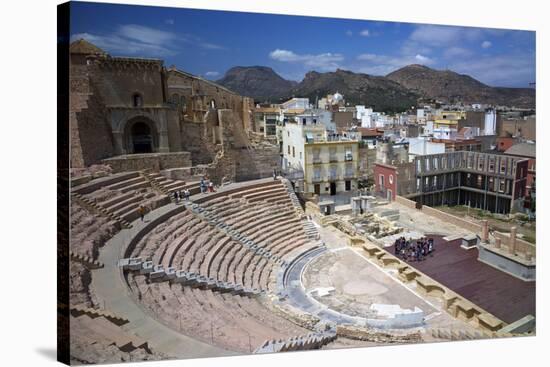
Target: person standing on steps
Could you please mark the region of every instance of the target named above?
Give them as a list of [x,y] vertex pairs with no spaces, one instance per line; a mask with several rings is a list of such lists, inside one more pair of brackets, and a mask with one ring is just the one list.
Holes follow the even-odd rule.
[[207,190],[206,189],[205,177],[203,176],[200,181],[200,189],[201,193],[203,193]]
[[145,211],[145,207],[142,205],[141,204],[138,210],[142,223],[144,221]]

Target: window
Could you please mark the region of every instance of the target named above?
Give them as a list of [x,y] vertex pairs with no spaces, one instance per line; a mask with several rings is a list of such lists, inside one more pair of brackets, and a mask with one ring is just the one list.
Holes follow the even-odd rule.
[[319,167],[315,167],[313,173],[313,180],[314,182],[318,182],[321,181],[321,168]]
[[345,171],[346,178],[347,177],[352,177],[354,174],[353,170],[353,166],[350,164],[346,164]]
[[171,99],[171,103],[175,105],[177,105],[179,102],[179,95],[177,94],[173,94]]
[[299,158],[301,161],[302,157],[302,152],[299,152]]
[[481,188],[483,184],[483,180],[482,175],[478,175],[477,178],[477,184],[478,188]]
[[136,107],[142,107],[143,103],[142,97],[139,93],[135,93],[132,98],[133,102],[133,106]]
[[480,156],[478,164],[478,170],[483,170],[484,162],[484,161]]
[[379,176],[379,186],[382,188],[384,188],[384,177],[381,173]]
[[320,161],[320,149],[314,149],[313,152],[313,157],[314,161]]
[[506,161],[504,160],[502,160],[500,166],[500,172],[501,174],[505,174],[506,172]]
[[337,166],[331,166],[330,169],[330,179],[332,180],[336,180],[337,178]]
[[306,118],[303,118],[302,121],[303,125],[306,125]]
[[292,155],[294,159],[295,156],[295,148],[293,145],[292,150]]
[[501,179],[499,183],[499,190],[500,192],[504,192],[505,190],[505,180]]
[[389,184],[393,184],[393,175],[390,174],[389,177]]
[[345,160],[348,161],[352,161],[353,159],[352,148],[350,147],[346,147],[345,150]]
[[337,153],[337,149],[334,147],[330,147],[329,152],[329,160],[332,162],[337,162],[338,160]]
[[490,172],[494,172],[494,168],[495,160],[494,158],[490,158],[489,161],[489,170]]
[[287,148],[288,148],[288,155],[290,155],[290,150],[291,148],[289,144]]

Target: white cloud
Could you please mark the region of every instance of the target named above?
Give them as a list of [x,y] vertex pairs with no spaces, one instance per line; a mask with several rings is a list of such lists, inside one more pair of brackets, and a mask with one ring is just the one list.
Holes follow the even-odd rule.
[[485,49],[489,48],[493,45],[492,44],[491,42],[486,40],[487,41],[483,41],[481,44],[481,47]]
[[457,72],[467,74],[489,85],[494,86],[529,87],[528,83],[534,81],[536,77],[535,64],[535,57],[534,53],[519,52],[514,54],[484,56],[469,60],[459,61],[449,65],[450,69]]
[[204,49],[213,50],[225,49],[224,47],[213,43],[206,42],[199,37],[189,34],[180,35],[175,33],[144,26],[133,24],[127,24],[118,26],[115,32],[106,35],[87,33],[80,33],[72,35],[71,41],[82,38],[115,55],[132,56],[136,55],[143,56],[162,57],[177,54],[178,50],[178,44],[185,43],[191,44]]
[[399,68],[412,64],[416,64],[431,65],[435,63],[435,60],[426,56],[421,54],[402,56],[394,56],[366,53],[358,56],[356,59],[363,63],[357,68],[361,72],[376,75],[385,75]]
[[149,27],[132,24],[120,25],[117,30],[112,34],[104,35],[85,33],[81,33],[72,35],[71,40],[83,38],[110,53],[122,55],[134,55],[153,56],[157,57],[171,55],[175,54],[174,43],[178,38],[175,33],[155,29]]
[[216,44],[205,42],[201,42],[200,41],[199,46],[205,49],[214,50],[221,50],[226,48],[224,47]]
[[90,42],[104,50],[112,54],[119,55],[124,55],[128,56],[132,55],[153,56],[161,56],[172,55],[176,53],[174,50],[165,46],[158,44],[152,44],[135,40],[131,40],[122,36],[117,34],[113,34],[105,36],[86,33],[78,33],[71,36],[71,41],[80,39],[84,39]]
[[210,78],[214,78],[219,76],[221,74],[217,71],[209,71],[205,73],[205,77]]
[[370,33],[368,29],[365,29],[361,31],[360,34],[362,36],[367,37],[371,34]]
[[472,55],[472,51],[469,50],[461,47],[453,46],[455,47],[450,47],[446,49],[443,53],[443,56],[448,59],[458,57],[468,57]]
[[339,63],[344,60],[343,54],[325,53],[315,55],[307,54],[297,54],[289,50],[277,49],[269,53],[270,58],[281,62],[300,63],[306,66],[319,69],[319,70],[324,71],[333,70],[339,67]]
[[139,25],[131,24],[126,25],[121,25],[118,30],[119,35],[128,39],[148,44],[166,45],[167,44],[174,41],[178,37],[173,33],[159,30],[149,27]]
[[469,28],[452,26],[420,25],[414,30],[410,36],[410,40],[430,46],[442,47],[451,45],[463,40],[471,41],[474,40],[479,39],[482,34],[482,30],[475,28]]
[[351,30],[347,30],[346,33],[347,36],[352,36],[353,34],[353,32]]

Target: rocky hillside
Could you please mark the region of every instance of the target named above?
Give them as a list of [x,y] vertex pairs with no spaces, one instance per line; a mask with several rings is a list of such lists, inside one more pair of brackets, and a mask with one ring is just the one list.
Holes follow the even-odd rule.
[[285,80],[270,68],[262,66],[255,66],[245,67],[237,66],[228,70],[222,79],[218,80],[217,83],[233,91],[242,95],[252,97],[259,102],[266,100],[275,101],[280,98],[287,96],[290,89],[297,84],[297,82]]
[[258,102],[268,101],[276,103],[291,97],[308,97],[311,102],[338,91],[342,94],[350,105],[361,104],[374,107],[375,110],[388,112],[402,111],[415,104],[420,97],[437,99],[445,102],[486,103],[529,108],[535,108],[535,90],[528,88],[513,88],[491,87],[467,75],[463,75],[449,70],[436,70],[420,65],[408,65],[385,76],[375,76],[338,69],[334,72],[319,73],[314,71],[308,72],[300,83],[284,79],[268,67],[259,66],[245,67],[235,67],[229,70],[223,78],[216,82],[242,95],[253,97]]
[[435,70],[425,66],[419,65],[410,65],[390,73],[386,77],[398,83],[404,87],[416,92],[424,97],[433,98],[448,102],[478,103],[487,103],[529,108],[535,108],[535,90],[528,88],[514,88],[490,87],[467,75],[459,74],[449,70]]
[[351,105],[360,104],[371,106],[378,111],[403,111],[415,104],[419,95],[407,89],[395,82],[384,77],[358,73],[338,69],[334,72],[320,73],[313,71],[306,74],[304,78],[296,87],[291,90],[291,95],[307,97],[313,102],[317,98],[321,98],[333,93],[338,92],[344,95],[346,102]]

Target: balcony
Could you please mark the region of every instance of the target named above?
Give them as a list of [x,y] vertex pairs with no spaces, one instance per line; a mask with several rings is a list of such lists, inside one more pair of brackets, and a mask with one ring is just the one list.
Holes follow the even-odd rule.
[[352,179],[356,177],[356,176],[354,172],[347,172],[345,173],[344,174],[344,179]]
[[330,156],[329,161],[331,163],[335,163],[339,162],[339,160],[337,156]]
[[314,164],[320,164],[322,163],[322,159],[319,157],[313,157],[312,162]]
[[335,174],[332,174],[328,176],[328,180],[331,181],[336,181],[340,179],[340,177],[339,176]]
[[320,176],[314,176],[311,181],[313,182],[311,183],[319,183],[323,181],[322,177]]

